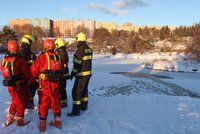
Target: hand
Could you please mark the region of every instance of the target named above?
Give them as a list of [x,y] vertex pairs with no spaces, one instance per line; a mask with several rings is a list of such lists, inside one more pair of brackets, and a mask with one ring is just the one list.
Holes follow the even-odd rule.
[[70,79],[72,82],[73,78],[73,75],[70,75]]

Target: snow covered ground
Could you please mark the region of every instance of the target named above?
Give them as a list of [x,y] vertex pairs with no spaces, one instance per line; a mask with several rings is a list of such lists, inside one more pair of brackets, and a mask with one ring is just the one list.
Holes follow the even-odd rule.
[[[200,134],[200,82],[199,84],[200,77],[200,73],[189,73],[167,72],[156,70],[146,69],[143,65],[155,60],[155,57],[159,58],[158,54],[154,54],[154,56],[134,54],[135,55],[126,55],[120,54],[115,56],[105,55],[95,55],[93,63],[93,75],[89,87],[90,94],[89,101],[89,107],[88,111],[82,113],[80,117],[68,117],[67,113],[71,111],[72,102],[71,91],[74,81],[69,81],[67,86],[69,102],[69,107],[63,109],[62,114],[63,128],[60,130],[48,125],[46,133],[51,134],[59,134],[63,133],[74,134]],[[27,111],[25,118],[33,120],[26,127],[19,128],[14,125],[6,128],[0,127],[0,134],[34,134],[39,133],[37,126],[38,119],[37,110]],[[6,118],[7,110],[9,103],[9,96],[5,87],[0,84],[0,123],[4,122]],[[49,123],[53,118],[50,111],[48,119]],[[70,61],[70,69],[72,66],[72,61]],[[36,97],[35,103],[37,103],[37,99]],[[160,56],[161,59],[164,56]]]
[[[148,54],[144,57],[151,57],[151,61],[150,59],[149,62],[146,67],[150,69],[159,70],[167,71],[180,72],[195,72],[200,73],[200,63],[195,61],[191,60],[191,55],[186,55],[182,54],[172,53],[170,56],[170,53],[154,53],[152,54]],[[143,57],[142,54],[141,57]]]

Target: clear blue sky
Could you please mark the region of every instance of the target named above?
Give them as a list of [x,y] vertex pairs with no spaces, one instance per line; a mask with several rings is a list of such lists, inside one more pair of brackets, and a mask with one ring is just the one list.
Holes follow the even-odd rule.
[[98,22],[102,21],[111,22],[116,22],[120,24],[127,22],[131,22],[137,25],[192,25],[195,23],[200,22],[200,0],[33,0],[29,1],[25,0],[6,0],[0,2],[0,26],[9,23],[9,19],[20,18],[40,18],[63,19],[93,19]]

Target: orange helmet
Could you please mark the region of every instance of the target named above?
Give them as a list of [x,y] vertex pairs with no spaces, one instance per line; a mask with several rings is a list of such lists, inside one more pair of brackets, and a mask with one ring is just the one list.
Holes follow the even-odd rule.
[[14,54],[18,52],[19,51],[19,47],[18,43],[14,40],[10,40],[7,45],[7,51],[11,53],[15,53]]
[[55,49],[55,44],[53,39],[46,39],[44,42],[43,46],[44,50],[51,50]]

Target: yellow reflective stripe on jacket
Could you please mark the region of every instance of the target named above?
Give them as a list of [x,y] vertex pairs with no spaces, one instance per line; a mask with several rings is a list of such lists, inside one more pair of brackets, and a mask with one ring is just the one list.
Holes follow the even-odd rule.
[[7,68],[8,64],[8,62],[5,62],[5,68]]
[[48,54],[46,53],[45,53],[47,57],[47,63],[48,65],[47,70],[50,70],[50,58]]
[[72,71],[76,73],[77,72],[79,71],[73,68]]
[[62,103],[67,103],[67,99],[63,100],[59,101]]
[[14,58],[11,63],[11,72],[13,76],[14,74],[14,62],[15,58]]
[[5,60],[4,57],[1,63],[1,65],[5,67],[4,63],[5,65]]
[[92,58],[92,56],[90,55],[88,56],[84,56],[83,58],[84,62],[86,60],[91,60]]
[[71,74],[67,73],[63,75],[64,77],[71,76],[69,75]]
[[3,65],[5,61],[4,57],[1,64],[2,65]]
[[35,61],[33,60],[29,60],[28,63],[33,63]]
[[80,100],[86,102],[88,101],[88,97],[85,97]]
[[[11,75],[14,75],[14,62],[15,58],[13,58],[13,60],[11,62]],[[1,64],[3,66],[6,68],[8,67],[8,63],[10,62],[5,61],[4,57],[3,60]],[[5,62],[5,67],[4,65]]]
[[92,50],[90,49],[85,49],[85,53],[92,53]]
[[67,64],[64,64],[64,68],[68,67],[67,66]]
[[56,60],[56,56],[54,54],[54,60]]
[[76,76],[84,76],[91,75],[93,73],[90,71],[85,71],[83,72],[77,73]]
[[76,105],[80,105],[81,103],[81,101],[74,101],[75,106]]
[[83,62],[79,60],[80,59],[74,58],[73,62],[74,61],[76,63],[81,64]]

